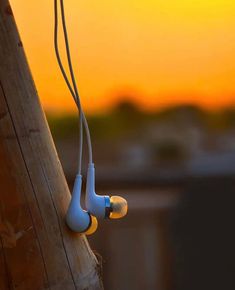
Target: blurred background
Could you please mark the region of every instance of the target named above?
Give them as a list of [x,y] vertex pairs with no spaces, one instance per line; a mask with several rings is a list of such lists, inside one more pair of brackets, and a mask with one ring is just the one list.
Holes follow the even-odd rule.
[[[65,4],[75,69],[83,105],[90,125],[96,168],[96,188],[98,193],[123,195],[129,202],[129,213],[125,219],[113,221],[102,221],[97,233],[88,238],[92,248],[102,262],[105,289],[114,290],[156,289],[161,290],[235,289],[235,258],[234,243],[235,197],[234,193],[235,159],[235,2],[230,0],[167,1],[159,0],[122,0],[84,1],[66,0]],[[67,90],[56,63],[53,47],[53,0],[29,1],[11,0],[12,6],[36,84],[70,188],[72,188],[76,173],[78,154],[78,124],[76,108]],[[83,171],[86,175],[87,154],[85,150]],[[61,38],[61,51],[65,51]]]

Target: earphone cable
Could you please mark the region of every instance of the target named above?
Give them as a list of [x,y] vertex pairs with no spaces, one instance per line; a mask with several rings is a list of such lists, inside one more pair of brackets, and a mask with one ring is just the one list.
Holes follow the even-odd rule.
[[83,121],[87,138],[87,142],[89,154],[89,163],[92,163],[92,145],[91,141],[90,132],[86,117],[85,116],[81,106],[80,99],[79,95],[75,78],[72,64],[70,51],[70,47],[68,37],[66,22],[65,18],[66,20],[64,9],[64,0],[60,0],[61,5],[61,9],[62,25],[64,33],[64,38],[66,47],[66,51],[69,67],[70,72],[72,81],[74,86],[75,93],[77,96],[79,107]]
[[92,163],[92,147],[90,133],[87,121],[82,109],[78,91],[75,78],[71,59],[70,50],[67,31],[65,17],[64,9],[63,0],[60,1],[61,5],[62,26],[63,26],[64,37],[66,49],[66,52],[70,73],[74,89],[74,92],[69,81],[62,63],[59,51],[58,44],[58,11],[57,0],[54,0],[55,25],[54,28],[54,44],[57,61],[61,71],[64,79],[71,94],[77,106],[79,113],[79,125],[80,129],[79,144],[79,155],[78,170],[78,174],[81,174],[82,155],[83,137],[83,124],[84,124],[87,140],[89,158],[89,162]]

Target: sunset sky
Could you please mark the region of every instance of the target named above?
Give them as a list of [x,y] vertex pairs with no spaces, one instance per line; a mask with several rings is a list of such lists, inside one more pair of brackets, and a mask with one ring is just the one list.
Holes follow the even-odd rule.
[[[235,103],[235,0],[229,0],[92,0],[64,0],[67,17],[68,28],[71,41],[72,54],[80,92],[85,110],[91,113],[106,110],[118,101],[121,96],[128,96],[146,109],[150,109],[181,102],[188,103],[195,103],[212,108]],[[61,112],[76,109],[62,78],[55,59],[53,44],[53,0],[10,0],[12,6],[41,100],[46,110]],[[61,40],[61,51],[65,50]]]

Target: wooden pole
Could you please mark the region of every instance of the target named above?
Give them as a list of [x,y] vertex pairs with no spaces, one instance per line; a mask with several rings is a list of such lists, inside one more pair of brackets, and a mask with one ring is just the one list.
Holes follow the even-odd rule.
[[70,193],[53,142],[32,78],[10,6],[8,0],[0,0],[0,289],[34,290],[41,289],[61,290],[84,289],[102,289],[97,259],[91,250],[85,237],[71,232],[65,225],[64,218],[70,199]]

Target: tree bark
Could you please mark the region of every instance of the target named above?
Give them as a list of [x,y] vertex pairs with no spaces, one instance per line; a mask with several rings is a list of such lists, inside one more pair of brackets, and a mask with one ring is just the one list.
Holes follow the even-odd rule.
[[31,74],[28,66],[23,48],[8,0],[0,0],[0,289],[34,290],[41,289],[61,290],[80,289],[102,289],[97,259],[91,250],[85,237],[71,232],[65,224],[64,218],[70,199],[70,194],[43,111],[41,107]]

